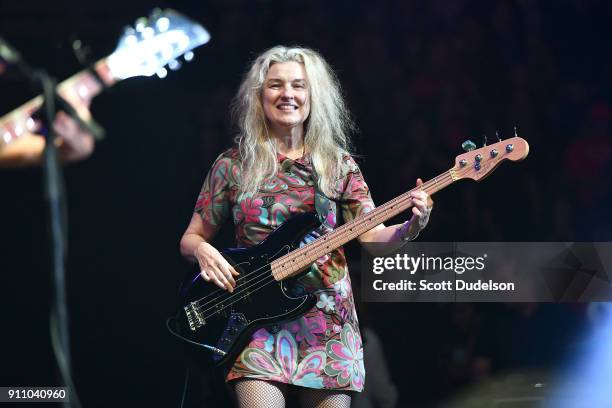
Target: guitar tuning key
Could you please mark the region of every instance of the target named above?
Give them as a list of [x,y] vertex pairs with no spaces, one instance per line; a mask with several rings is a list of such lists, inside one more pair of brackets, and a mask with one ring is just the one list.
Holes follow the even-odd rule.
[[162,79],[166,77],[168,73],[166,69],[164,67],[160,67],[156,73],[156,75],[161,79]]
[[188,62],[192,61],[194,57],[194,53],[191,51],[189,51],[185,53],[183,57],[186,62]]
[[172,59],[168,62],[168,66],[171,70],[175,71],[181,68],[181,64],[178,60],[174,59]]
[[476,147],[475,143],[470,140],[467,140],[463,142],[461,146],[467,152],[474,150]]
[[148,19],[144,17],[140,17],[142,18],[138,18],[135,23],[135,30],[140,33],[142,33],[145,29],[148,23]]

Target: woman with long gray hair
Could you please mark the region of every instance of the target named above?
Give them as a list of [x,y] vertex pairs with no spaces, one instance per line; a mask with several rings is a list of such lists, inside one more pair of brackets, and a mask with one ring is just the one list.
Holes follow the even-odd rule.
[[[252,246],[264,240],[275,228],[294,215],[316,211],[323,222],[319,230],[312,233],[310,240],[336,227],[338,212],[347,221],[372,210],[374,204],[359,168],[351,156],[349,134],[353,126],[335,75],[320,54],[308,48],[276,46],[257,56],[246,74],[233,105],[239,132],[235,147],[224,152],[217,158],[207,176],[197,200],[193,216],[181,240],[181,254],[198,265],[203,279],[231,292],[235,287],[238,273],[210,243],[226,219],[232,216],[238,246]],[[300,280],[304,288],[317,296],[316,305],[300,318],[274,328],[257,330],[228,372],[226,379],[234,388],[240,408],[284,407],[287,387],[299,387],[299,397],[303,407],[349,408],[352,393],[362,391],[365,383],[362,344],[344,251],[340,248],[319,259]],[[361,242],[389,242],[413,239],[427,223],[433,203],[424,191],[413,192],[412,218],[402,224],[387,227],[380,225],[358,237]]]

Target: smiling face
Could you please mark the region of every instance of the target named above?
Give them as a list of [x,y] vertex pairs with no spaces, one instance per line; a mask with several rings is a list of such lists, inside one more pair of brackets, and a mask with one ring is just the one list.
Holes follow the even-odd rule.
[[297,127],[302,128],[310,112],[310,100],[306,75],[303,65],[297,62],[289,61],[290,62],[277,63],[270,66],[268,73],[263,85],[262,98],[264,112],[266,117],[273,132],[282,132],[288,129]]

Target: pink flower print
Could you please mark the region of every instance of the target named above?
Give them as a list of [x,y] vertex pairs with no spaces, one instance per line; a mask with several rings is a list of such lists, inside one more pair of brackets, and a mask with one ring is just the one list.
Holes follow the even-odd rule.
[[258,348],[247,347],[241,354],[241,359],[245,366],[256,374],[255,378],[262,378],[312,388],[323,388],[323,377],[320,376],[324,369],[326,363],[327,357],[326,353],[322,351],[315,351],[305,356],[298,365],[298,348],[295,340],[289,331],[285,330],[278,331],[275,346],[276,349],[274,354],[270,353]]
[[328,295],[324,293],[320,293],[319,300],[316,304],[317,308],[324,310],[327,312],[333,312],[335,309],[335,297],[332,295]]
[[352,387],[357,390],[363,389],[365,377],[365,372],[363,362],[363,350],[360,337],[356,335],[353,329],[349,324],[345,324],[342,329],[341,340],[330,340],[326,346],[326,350],[329,360],[325,367],[325,373],[329,375],[337,378],[338,383],[342,388],[350,383]]
[[265,210],[266,210],[262,208],[263,200],[259,198],[254,199],[250,198],[245,198],[240,204],[240,211],[237,215],[238,221],[244,220],[245,223],[260,223],[260,217]]
[[304,317],[298,320],[297,330],[296,335],[296,340],[299,341],[305,340],[311,347],[317,345],[317,339],[316,335],[324,333],[326,326],[326,321],[321,311],[317,316],[313,317]]
[[248,346],[262,349],[268,352],[272,352],[273,348],[273,343],[274,341],[273,336],[265,329],[263,328],[258,330],[253,334],[251,344]]
[[322,226],[325,233],[332,231],[333,229],[336,225],[336,215],[331,210],[327,215],[324,222]]
[[201,191],[198,196],[195,207],[197,209],[207,209],[209,206],[211,202],[211,193],[208,191]]

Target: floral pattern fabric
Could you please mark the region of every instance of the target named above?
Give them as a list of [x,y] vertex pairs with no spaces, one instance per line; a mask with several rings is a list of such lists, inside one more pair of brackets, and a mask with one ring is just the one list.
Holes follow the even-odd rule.
[[[350,279],[343,250],[339,248],[315,261],[308,273],[299,279],[305,289],[314,292],[317,297],[316,305],[302,317],[272,329],[260,329],[254,333],[250,342],[227,373],[227,381],[244,377],[275,381],[311,388],[362,391],[365,379],[362,342],[357,320]],[[315,196],[313,170],[308,156],[293,161],[279,154],[279,170],[276,177],[264,184],[255,195],[239,197],[240,170],[238,150],[230,149],[219,156],[209,172],[197,200],[195,211],[209,224],[219,226],[231,215],[235,226],[236,239],[239,246],[250,246],[258,243],[290,217],[305,212],[316,212],[315,207],[320,208],[319,195]],[[368,188],[357,165],[348,155],[344,160],[344,170],[336,185],[337,194],[340,199],[342,214],[346,221],[375,208]],[[336,207],[330,202],[322,227],[305,238],[304,243],[314,239],[336,225]]]

